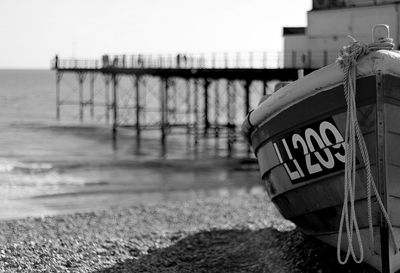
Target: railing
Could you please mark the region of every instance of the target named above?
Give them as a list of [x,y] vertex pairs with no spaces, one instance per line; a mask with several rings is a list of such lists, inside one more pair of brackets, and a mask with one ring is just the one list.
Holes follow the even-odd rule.
[[103,55],[100,60],[80,59],[60,59],[56,56],[51,63],[51,68],[62,69],[89,69],[114,68],[173,69],[221,69],[244,68],[318,68],[326,65],[334,61],[337,56],[337,51],[298,51],[276,52],[235,52],[225,53],[177,54],[155,55],[144,54],[126,55]]

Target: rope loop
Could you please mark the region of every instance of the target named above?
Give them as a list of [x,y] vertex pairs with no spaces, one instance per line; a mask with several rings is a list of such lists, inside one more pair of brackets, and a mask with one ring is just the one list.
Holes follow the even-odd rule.
[[348,34],[348,36],[351,40],[350,44],[340,49],[336,62],[343,70],[351,64],[354,65],[356,64],[359,57],[369,54],[371,51],[384,50],[393,50],[395,46],[392,38],[382,38],[372,43],[368,44],[368,45],[358,41],[354,38]]
[[[390,220],[389,216],[381,199],[373,178],[371,170],[369,157],[366,145],[357,119],[356,94],[357,61],[361,57],[368,54],[372,51],[382,50],[380,49],[391,50],[394,48],[393,38],[382,38],[372,43],[367,45],[357,41],[353,37],[349,36],[352,41],[340,50],[336,63],[340,66],[344,73],[343,85],[347,106],[345,141],[346,158],[345,163],[344,186],[344,199],[338,234],[337,251],[337,259],[340,264],[345,264],[351,255],[355,263],[362,263],[364,256],[364,252],[355,210],[356,169],[356,149],[358,144],[365,168],[366,175],[367,201],[368,219],[370,238],[370,248],[374,253],[374,235],[372,219],[372,190],[374,194],[382,214],[387,223],[396,253],[398,253],[399,248],[394,236],[394,232]],[[346,255],[343,260],[340,252],[342,241],[342,233],[345,227],[348,245]],[[358,245],[360,254],[358,260],[353,245],[353,238],[354,234]]]

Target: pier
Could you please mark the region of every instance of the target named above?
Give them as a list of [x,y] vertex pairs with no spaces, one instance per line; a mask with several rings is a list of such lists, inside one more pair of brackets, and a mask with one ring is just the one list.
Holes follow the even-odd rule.
[[[240,136],[240,125],[248,112],[256,107],[262,97],[272,92],[269,83],[273,81],[293,81],[315,69],[308,60],[308,56],[320,54],[325,65],[327,53],[295,52],[273,54],[266,52],[251,52],[247,53],[230,53],[158,55],[104,55],[99,60],[62,59],[57,56],[52,60],[51,67],[56,73],[56,118],[61,120],[64,107],[77,107],[79,122],[103,122],[110,125],[115,136],[119,128],[134,128],[138,149],[143,131],[156,130],[160,133],[161,155],[167,155],[168,136],[174,134],[186,135],[188,144],[196,150],[201,140],[213,139],[216,149],[226,148],[226,156],[235,156],[235,145],[246,146],[245,151],[250,151]],[[74,87],[63,84],[63,78],[67,76],[76,78]]]

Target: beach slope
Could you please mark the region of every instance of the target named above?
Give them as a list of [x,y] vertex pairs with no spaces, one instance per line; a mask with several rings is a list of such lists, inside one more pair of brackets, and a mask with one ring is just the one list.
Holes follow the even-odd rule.
[[188,198],[184,201],[167,200],[148,205],[142,204],[125,208],[119,207],[91,212],[40,218],[0,221],[0,272],[93,272],[97,273],[114,272],[375,272],[370,266],[351,264],[341,267],[336,261],[336,250],[303,235],[289,222],[283,219],[261,189],[216,190],[212,192],[187,192]]

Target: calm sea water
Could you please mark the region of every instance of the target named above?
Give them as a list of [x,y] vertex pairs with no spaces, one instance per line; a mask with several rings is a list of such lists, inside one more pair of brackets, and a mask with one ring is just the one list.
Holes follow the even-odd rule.
[[194,160],[190,150],[185,144],[185,136],[174,136],[169,138],[169,160],[160,159],[159,135],[145,132],[140,151],[137,150],[133,130],[119,130],[117,142],[113,143],[110,127],[101,122],[94,124],[80,124],[77,120],[78,111],[77,107],[62,108],[62,122],[57,121],[55,117],[55,73],[47,70],[0,70],[0,200],[18,200],[51,196],[75,196],[80,195],[129,192],[150,192],[195,189],[200,188],[247,187],[258,183],[258,174],[256,170],[244,171],[240,164],[213,156],[213,144],[203,142],[202,153],[209,153],[206,160]]

